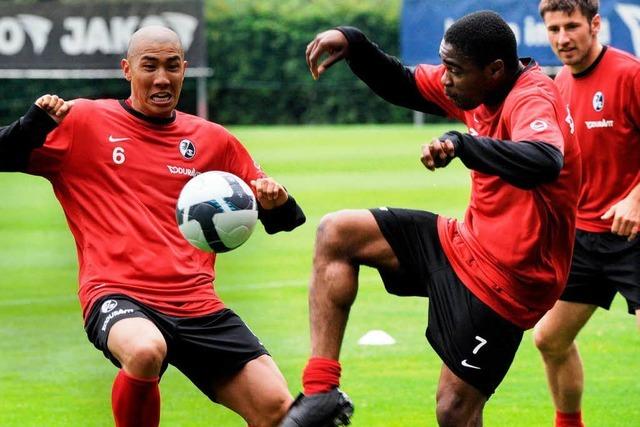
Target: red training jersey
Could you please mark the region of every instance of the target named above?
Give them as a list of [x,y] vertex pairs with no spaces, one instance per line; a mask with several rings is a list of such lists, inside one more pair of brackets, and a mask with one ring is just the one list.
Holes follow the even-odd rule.
[[177,112],[174,119],[153,121],[132,110],[124,103],[113,100],[77,100],[71,111],[58,127],[48,135],[44,146],[32,152],[27,172],[45,177],[51,182],[56,196],[61,204],[76,243],[79,262],[79,297],[85,319],[97,298],[109,294],[123,294],[134,298],[167,315],[184,317],[210,314],[225,307],[213,288],[215,254],[206,253],[193,247],[182,237],[176,223],[175,212],[176,201],[183,186],[194,175],[211,170],[220,170],[233,173],[247,182],[265,176],[240,142],[221,126],[192,115]]
[[627,196],[640,182],[640,60],[632,55],[608,46],[595,63],[582,73],[573,75],[568,67],[564,66],[554,80],[563,98],[570,106],[575,122],[577,139],[581,149],[583,164],[583,182],[580,195],[577,218],[577,228],[591,232],[610,232],[613,219],[602,220],[601,216],[613,205]]
[[536,64],[530,62],[502,103],[495,106],[481,105],[472,110],[462,110],[446,97],[441,79],[445,66],[420,65],[415,72],[418,87],[424,97],[437,105],[450,116],[464,122],[472,135],[515,141],[540,141],[554,145],[564,154],[564,165],[557,180],[529,190],[517,188],[497,176],[471,170],[471,198],[463,221],[439,217],[438,230],[442,248],[457,275],[473,294],[504,318],[525,329],[531,328],[555,302],[563,290],[569,270],[574,238],[576,209],[580,180],[580,159],[578,146],[571,133],[571,117],[551,79],[545,76]]

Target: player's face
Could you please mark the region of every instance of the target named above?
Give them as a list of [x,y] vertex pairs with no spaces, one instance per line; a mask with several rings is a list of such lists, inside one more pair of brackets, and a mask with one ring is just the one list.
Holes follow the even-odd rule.
[[478,66],[469,58],[465,56],[456,48],[443,40],[440,46],[440,56],[445,69],[441,79],[446,96],[458,107],[464,110],[470,110],[485,102],[488,96],[495,86],[486,69]]
[[170,117],[178,102],[185,74],[186,66],[180,46],[174,43],[158,42],[149,42],[138,50],[134,56],[122,60],[122,66],[125,76],[131,83],[131,94],[132,108],[148,116],[163,118]]
[[599,44],[597,38],[600,27],[601,20],[599,15],[594,16],[590,23],[577,7],[570,15],[563,11],[546,12],[544,16],[544,21],[547,31],[548,38],[552,49],[561,62],[571,68],[573,73],[577,73],[582,71],[589,67],[597,57],[599,53]]

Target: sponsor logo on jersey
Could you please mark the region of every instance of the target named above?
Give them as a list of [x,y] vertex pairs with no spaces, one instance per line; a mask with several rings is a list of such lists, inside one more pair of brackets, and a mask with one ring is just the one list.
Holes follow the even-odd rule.
[[585,121],[585,126],[586,124],[587,129],[600,128],[610,128],[614,127],[614,120],[610,120],[602,119],[603,120],[593,121]]
[[126,137],[114,137],[113,135],[109,135],[108,140],[109,142],[114,143],[122,142],[130,140],[132,138]]
[[184,139],[180,141],[179,146],[179,150],[182,155],[185,159],[190,160],[194,158],[196,153],[196,149],[194,143],[188,139]]
[[107,313],[111,312],[117,305],[117,301],[110,299],[104,302],[101,307],[101,312],[106,314]]
[[604,97],[603,92],[599,91],[594,94],[592,102],[593,107],[596,112],[599,112],[603,110],[604,104]]
[[544,120],[538,119],[530,123],[530,128],[535,131],[537,132],[541,132],[547,129],[548,128],[548,124]]
[[135,311],[132,309],[118,309],[118,310],[111,312],[105,319],[102,325],[101,329],[103,332],[107,330],[106,329],[110,321],[114,318],[121,315],[133,313]]
[[198,171],[194,168],[188,168],[177,166],[170,165],[166,165],[168,169],[171,174],[185,175],[193,177],[194,176],[201,174],[202,173]]

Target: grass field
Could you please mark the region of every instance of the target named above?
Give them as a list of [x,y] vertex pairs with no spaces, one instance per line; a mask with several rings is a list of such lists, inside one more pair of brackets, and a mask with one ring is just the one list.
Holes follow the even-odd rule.
[[[242,139],[263,167],[293,193],[307,214],[308,222],[293,233],[269,236],[261,229],[240,249],[219,257],[217,289],[227,304],[239,313],[269,348],[289,382],[293,394],[300,389],[300,374],[308,355],[307,288],[315,228],[323,214],[343,208],[365,208],[385,205],[420,208],[461,218],[468,199],[468,172],[457,162],[432,174],[419,164],[419,144],[441,133],[445,127],[361,126],[356,127],[256,127],[231,129]],[[17,174],[0,174],[0,360],[0,427],[51,426],[111,426],[110,391],[115,369],[85,338],[76,294],[76,251],[63,215],[46,180]],[[362,270],[359,297],[354,305],[343,348],[343,387],[355,401],[354,427],[435,426],[434,393],[441,363],[424,338],[427,300],[387,296],[375,271]],[[617,298],[611,312],[598,312],[579,338],[586,369],[585,419],[589,426],[640,426],[640,336],[622,301]],[[551,426],[552,408],[540,359],[527,332],[510,373],[485,409],[485,426]],[[208,401],[176,370],[170,367],[162,381],[162,426],[245,426],[240,417]],[[398,341],[393,347],[361,347],[357,339],[370,329],[384,329]]]

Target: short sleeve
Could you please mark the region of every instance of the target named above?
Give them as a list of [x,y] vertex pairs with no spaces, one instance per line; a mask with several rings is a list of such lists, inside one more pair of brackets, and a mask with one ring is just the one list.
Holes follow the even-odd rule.
[[556,105],[548,98],[542,95],[530,94],[521,97],[515,102],[513,107],[510,111],[508,125],[510,129],[510,136],[512,141],[536,141],[548,143],[556,147],[564,154],[564,136],[557,117],[562,117],[566,116],[569,121],[569,112],[564,112],[564,116],[561,116],[556,110]]
[[627,102],[631,122],[635,126],[637,131],[640,132],[640,67],[638,67],[638,70],[635,74],[631,80],[631,88],[626,92],[628,96],[628,104]]
[[78,116],[76,104],[71,111],[53,131],[49,133],[43,146],[32,151],[27,168],[27,173],[49,178],[60,172],[67,153],[71,146],[75,124]]
[[225,158],[225,170],[241,178],[248,184],[253,180],[260,178],[266,177],[266,175],[257,162],[252,157],[248,151],[240,141],[236,137],[229,133],[227,135],[227,146],[224,154]]

